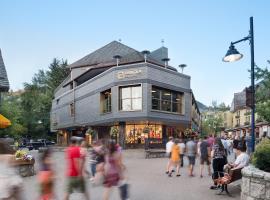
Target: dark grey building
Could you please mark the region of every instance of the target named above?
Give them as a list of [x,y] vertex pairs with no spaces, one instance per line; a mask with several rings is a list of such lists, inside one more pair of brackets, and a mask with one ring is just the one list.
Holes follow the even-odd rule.
[[85,136],[89,139],[88,131],[90,127],[96,133],[93,138],[107,138],[111,136],[116,137],[122,145],[132,146],[143,145],[147,139],[161,144],[168,136],[172,135],[179,136],[185,129],[190,128],[195,118],[192,118],[193,112],[192,106],[197,108],[190,86],[190,77],[179,72],[174,68],[168,65],[168,49],[164,47],[152,52],[145,51],[140,52],[118,42],[114,41],[84,57],[70,65],[71,73],[59,86],[55,92],[55,96],[52,103],[51,118],[51,129],[58,132],[58,143],[64,145],[68,143],[68,139],[73,135],[81,135]]
[[0,92],[8,92],[9,88],[9,83],[8,79],[7,74],[4,63],[2,56],[1,49],[0,50]]

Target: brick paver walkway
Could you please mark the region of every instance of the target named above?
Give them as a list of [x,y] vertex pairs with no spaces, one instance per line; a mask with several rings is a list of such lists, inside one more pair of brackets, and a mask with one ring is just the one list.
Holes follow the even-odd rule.
[[[238,185],[229,186],[229,189],[233,196],[232,198],[225,195],[218,196],[214,193],[218,192],[210,190],[211,181],[210,177],[206,176],[202,178],[199,178],[199,164],[197,159],[195,171],[195,177],[190,178],[187,174],[188,172],[186,164],[181,170],[182,176],[169,178],[164,172],[167,160],[167,158],[144,159],[144,150],[126,150],[124,153],[125,156],[124,161],[128,169],[130,186],[131,200],[180,200],[178,199],[187,200],[217,200],[228,199],[232,200],[236,199],[240,199],[240,186]],[[55,152],[54,155],[57,174],[56,191],[57,199],[63,199],[63,195],[65,188],[65,180],[64,176],[65,170],[64,152]],[[36,176],[32,177],[24,178],[25,190],[28,200],[36,200],[38,197],[38,193],[39,189]],[[87,181],[89,192],[90,192],[91,200],[101,200],[103,188],[101,187],[94,187]],[[112,194],[111,200],[117,200],[119,199],[117,187],[115,188]],[[80,194],[73,194],[70,199],[76,199],[83,200],[82,195]],[[205,175],[207,174],[205,170]],[[37,152],[35,152],[36,156]]]

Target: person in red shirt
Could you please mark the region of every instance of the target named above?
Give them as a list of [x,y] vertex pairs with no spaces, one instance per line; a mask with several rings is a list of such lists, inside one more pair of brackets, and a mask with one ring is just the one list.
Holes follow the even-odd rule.
[[85,187],[85,184],[83,176],[84,163],[83,159],[81,155],[80,148],[81,147],[77,146],[77,142],[76,138],[71,138],[71,143],[69,147],[68,147],[66,151],[67,169],[67,175],[66,173],[67,179],[67,190],[65,196],[65,200],[69,200],[69,195],[72,193],[74,189],[77,189],[84,194],[87,200],[89,200],[89,196],[87,191]]

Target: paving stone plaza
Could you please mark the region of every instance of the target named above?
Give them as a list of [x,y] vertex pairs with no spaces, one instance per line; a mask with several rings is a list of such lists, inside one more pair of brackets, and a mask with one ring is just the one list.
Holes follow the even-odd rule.
[[[144,150],[128,150],[124,151],[124,162],[128,169],[130,188],[130,200],[180,200],[178,199],[187,200],[204,200],[240,199],[240,186],[239,182],[228,186],[233,197],[229,197],[226,195],[216,195],[217,191],[210,190],[209,187],[211,184],[211,178],[206,175],[207,173],[205,169],[205,176],[202,178],[199,177],[199,164],[197,159],[196,163],[195,172],[195,177],[190,178],[188,175],[187,160],[186,160],[184,168],[181,168],[181,177],[174,176],[170,178],[165,174],[165,167],[167,162],[167,158],[161,158],[145,159]],[[57,199],[63,199],[63,195],[65,190],[65,167],[64,151],[58,151],[54,153],[55,168],[57,172],[57,179],[55,189],[56,189]],[[27,197],[26,200],[34,200],[38,199],[39,187],[37,183],[37,176],[31,176],[33,177],[24,178],[25,193]],[[98,200],[102,199],[103,187],[93,187],[88,180],[87,183],[87,187],[90,194],[91,200]],[[119,200],[118,189],[115,188],[112,195],[111,200]],[[71,195],[71,199],[84,199],[83,195],[78,193]],[[38,156],[38,152],[32,152],[37,159]],[[36,169],[38,169],[38,162],[36,165]]]

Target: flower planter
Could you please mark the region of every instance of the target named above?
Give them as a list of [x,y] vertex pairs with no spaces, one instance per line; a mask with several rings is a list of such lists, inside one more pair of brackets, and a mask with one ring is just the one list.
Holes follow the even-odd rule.
[[241,200],[270,200],[270,173],[258,169],[251,165],[247,167],[245,167],[242,171],[242,183]]
[[25,160],[17,159],[19,160],[14,160],[14,162],[13,163],[17,171],[22,177],[26,177],[35,175],[34,164],[35,164],[35,160],[33,159],[29,161]]

